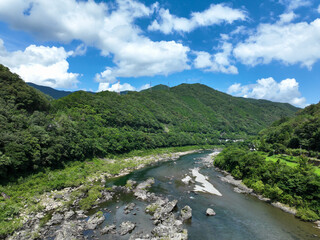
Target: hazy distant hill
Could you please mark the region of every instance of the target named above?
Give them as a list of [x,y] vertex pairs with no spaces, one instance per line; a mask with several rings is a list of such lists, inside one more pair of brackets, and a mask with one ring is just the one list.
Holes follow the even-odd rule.
[[35,88],[48,95],[55,99],[58,99],[66,96],[72,93],[71,91],[67,91],[57,90],[50,87],[42,86],[29,82],[27,82],[28,85]]

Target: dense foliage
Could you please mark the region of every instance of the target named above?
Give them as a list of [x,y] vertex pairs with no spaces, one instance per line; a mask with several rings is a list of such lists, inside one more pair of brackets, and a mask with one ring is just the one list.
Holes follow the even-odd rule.
[[206,86],[198,84],[190,85],[185,84],[171,88],[160,86],[141,92],[129,92],[123,96],[110,92],[103,92],[95,94],[81,91],[73,93],[58,100],[49,101],[45,95],[24,83],[17,75],[11,73],[7,68],[0,66],[0,180],[14,178],[19,175],[48,167],[58,167],[69,161],[81,160],[95,156],[103,157],[109,154],[117,154],[139,149],[148,149],[164,147],[211,144],[216,144],[222,139],[230,139],[242,138],[254,134],[282,116],[292,116],[297,109],[289,104],[272,103],[268,101],[238,98],[216,91]]
[[294,118],[283,118],[275,122],[271,127],[261,131],[260,136],[260,140],[257,144],[258,148],[264,151],[271,151],[276,150],[276,152],[284,152],[296,155],[301,153],[306,154],[312,157],[320,157],[319,153],[320,151],[320,103],[316,104],[313,104],[298,112]]
[[315,169],[313,166],[307,163],[308,159],[304,157],[300,157],[299,163],[296,167],[291,167],[284,163],[279,161],[275,162],[270,161],[266,161],[264,155],[257,151],[251,152],[247,148],[230,147],[223,150],[215,159],[214,163],[216,166],[229,172],[237,179],[243,179],[243,182],[248,186],[252,188],[258,193],[262,194],[274,201],[278,201],[298,208],[297,216],[305,220],[316,220],[320,218],[320,176],[314,173]]

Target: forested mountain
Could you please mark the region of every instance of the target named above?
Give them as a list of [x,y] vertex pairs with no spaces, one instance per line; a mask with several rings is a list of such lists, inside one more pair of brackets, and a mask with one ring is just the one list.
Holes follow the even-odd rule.
[[283,118],[279,120],[272,124],[272,126],[260,132],[260,142],[262,150],[267,151],[271,149],[275,149],[279,151],[285,151],[286,148],[295,149],[300,149],[296,152],[301,152],[300,147],[305,152],[312,156],[314,151],[320,152],[320,101],[318,104],[314,104],[307,107],[299,111],[294,118]]
[[37,89],[45,94],[50,96],[55,99],[58,99],[66,96],[72,93],[71,91],[67,91],[57,90],[53,88],[44,86],[42,86],[29,82],[27,82],[28,85],[36,89]]
[[58,166],[67,161],[74,160],[80,160],[94,156],[103,157],[110,153],[122,153],[137,149],[176,146],[211,144],[217,144],[221,138],[243,138],[257,133],[262,129],[281,117],[292,116],[298,109],[288,104],[274,103],[269,101],[238,98],[227,95],[200,84],[189,85],[185,84],[171,88],[161,86],[152,90],[140,92],[129,92],[125,95],[109,92],[91,93],[80,91],[71,94],[58,100],[48,101],[47,97],[26,84],[16,75],[11,73],[7,68],[0,66],[0,160],[0,174],[1,178],[11,177],[45,167]]

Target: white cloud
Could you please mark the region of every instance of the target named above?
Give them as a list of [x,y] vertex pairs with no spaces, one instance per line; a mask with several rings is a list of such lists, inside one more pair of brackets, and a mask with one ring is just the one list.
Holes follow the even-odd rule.
[[237,20],[245,20],[247,14],[243,11],[238,9],[233,9],[229,7],[224,4],[211,4],[209,8],[202,12],[193,12],[190,19],[177,17],[177,16],[170,14],[169,10],[161,8],[159,11],[160,21],[154,20],[152,24],[147,28],[150,30],[155,31],[157,30],[167,34],[171,33],[175,31],[180,32],[190,32],[199,27],[215,25],[216,24],[220,24],[225,22],[230,24]]
[[120,92],[123,91],[141,91],[147,89],[151,87],[150,84],[147,84],[143,85],[137,89],[130,84],[128,83],[120,84],[120,82],[114,83],[116,84],[111,84],[107,82],[108,83],[100,83],[98,88],[97,92],[106,91]]
[[280,17],[280,20],[277,22],[280,24],[290,23],[293,20],[298,16],[293,12],[291,11],[292,12],[287,12],[282,14],[278,17]]
[[151,85],[149,84],[144,84],[146,85],[142,85],[138,90],[139,91],[145,90],[151,88]]
[[317,12],[320,13],[320,3],[317,9]]
[[279,0],[279,3],[285,6],[288,10],[289,11],[297,9],[297,8],[311,6],[312,4],[312,2],[308,0]]
[[307,106],[305,97],[301,97],[301,93],[299,91],[299,83],[294,79],[285,79],[278,83],[271,77],[267,78],[258,79],[256,84],[242,85],[239,83],[234,84],[229,87],[227,92],[234,95],[249,98],[264,99],[277,102],[284,102],[292,104],[296,106],[303,107]]
[[238,73],[238,69],[233,65],[232,64],[230,60],[232,49],[232,44],[225,42],[224,42],[221,47],[221,51],[212,55],[207,52],[199,51],[201,52],[194,52],[196,55],[196,59],[194,60],[194,64],[195,68],[204,69],[205,71],[220,72],[228,74],[236,74]]
[[106,83],[100,83],[98,88],[98,92],[105,91],[121,92],[124,91],[133,91],[137,90],[131,85],[127,83],[121,84],[118,82],[114,84]]
[[23,51],[8,52],[5,47],[1,38],[0,40],[0,62],[10,68],[11,71],[16,73],[22,77],[27,82],[32,82],[36,84],[53,87],[66,88],[75,87],[78,82],[77,78],[80,74],[68,72],[69,65],[66,59],[74,53],[71,51],[67,53],[63,47],[50,47],[30,45]]
[[123,45],[119,55],[115,55],[114,60],[118,66],[113,68],[107,67],[105,71],[96,75],[96,80],[99,82],[104,82],[106,81],[112,83],[119,77],[139,77],[143,76],[166,75],[176,72],[182,71],[191,67],[187,64],[188,60],[187,52],[191,49],[173,41],[168,42],[164,41],[158,42],[153,42],[147,39],[141,39],[141,42],[128,43]]
[[320,19],[317,19],[310,23],[304,22],[284,24],[278,22],[274,24],[260,24],[256,32],[243,42],[238,44],[234,49],[233,53],[235,57],[245,64],[254,66],[258,64],[267,64],[274,60],[278,60],[287,65],[299,64],[308,68],[310,70],[315,62],[320,59]]
[[87,51],[87,47],[86,45],[82,43],[83,44],[78,45],[74,52],[73,52],[72,56],[81,56],[85,55]]
[[[114,82],[116,78],[123,77],[134,77],[145,76],[164,75],[189,69],[187,54],[190,50],[189,48],[173,41],[152,41],[143,34],[141,29],[134,23],[137,18],[150,16],[159,5],[154,4],[149,7],[143,4],[133,0],[116,0],[115,4],[102,2],[98,3],[92,0],[87,1],[67,0],[57,0],[53,1],[39,0],[34,4],[34,0],[2,0],[0,3],[0,20],[7,22],[13,28],[27,31],[40,38],[46,40],[54,40],[64,42],[69,42],[73,40],[80,40],[87,46],[92,46],[101,50],[101,54],[105,56],[112,57],[115,67],[107,67],[106,71],[97,75],[97,80]],[[74,53],[77,54],[81,53],[80,49]]]

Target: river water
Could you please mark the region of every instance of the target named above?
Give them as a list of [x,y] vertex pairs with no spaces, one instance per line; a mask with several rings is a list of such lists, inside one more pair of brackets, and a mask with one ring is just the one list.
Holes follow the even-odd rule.
[[[189,239],[214,239],[221,240],[228,239],[263,240],[270,239],[275,240],[320,239],[320,230],[315,228],[313,224],[300,221],[290,214],[284,212],[252,196],[244,194],[240,194],[233,191],[233,186],[220,180],[221,173],[217,171],[212,167],[208,168],[204,164],[203,160],[208,158],[210,151],[186,155],[173,162],[172,161],[161,163],[142,169],[136,171],[126,176],[115,179],[107,183],[110,185],[125,185],[126,181],[130,179],[140,182],[152,177],[155,179],[155,183],[149,191],[167,197],[171,200],[178,199],[178,210],[188,204],[192,209],[192,220],[183,226],[188,230]],[[132,194],[118,194],[114,200],[103,204],[91,212],[91,214],[99,210],[103,211],[106,218],[105,222],[98,227],[102,228],[107,224],[117,224],[117,229],[121,222],[129,220],[138,224],[132,234],[139,232],[150,233],[154,226],[150,219],[150,215],[145,214],[144,210],[148,203],[136,200]],[[186,185],[181,180],[187,175],[192,176],[191,170],[199,167],[199,172],[207,177],[207,180],[223,195],[221,196],[201,192],[197,193],[193,192],[195,184]],[[109,234],[105,235],[100,235],[98,229],[94,231],[88,231],[84,234],[90,239],[129,239],[130,235],[121,236]],[[132,202],[136,203],[136,207],[130,214],[124,214],[124,206]],[[205,213],[208,207],[212,208],[216,212],[216,216],[207,217]]]

